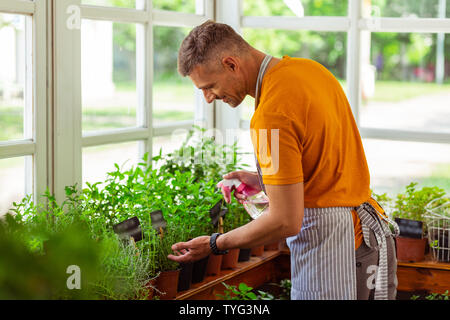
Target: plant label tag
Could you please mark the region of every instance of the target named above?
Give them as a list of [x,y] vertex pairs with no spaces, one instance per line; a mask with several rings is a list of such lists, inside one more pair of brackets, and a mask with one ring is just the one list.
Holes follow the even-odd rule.
[[422,238],[423,230],[423,222],[409,219],[397,218],[395,218],[395,221],[398,225],[400,232],[399,236],[409,238],[413,238],[420,239]]
[[135,242],[141,241],[143,237],[139,219],[137,217],[133,217],[113,226],[113,229],[115,233],[119,235],[119,237],[123,240],[127,240],[131,237],[133,238]]
[[152,226],[158,233],[158,234],[161,233],[161,230],[166,228],[167,224],[167,223],[164,218],[161,210],[158,210],[151,213],[150,214]]
[[228,210],[227,208],[222,208],[223,203],[223,199],[222,199],[216,203],[210,210],[210,215],[211,221],[215,228],[216,227],[217,227],[219,220],[220,217],[224,217]]

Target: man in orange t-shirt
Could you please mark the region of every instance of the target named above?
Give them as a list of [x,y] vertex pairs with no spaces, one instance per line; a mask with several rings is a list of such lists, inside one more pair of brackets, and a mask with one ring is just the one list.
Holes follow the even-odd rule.
[[[217,98],[236,108],[248,94],[255,98],[255,112],[251,121],[251,134],[259,173],[240,171],[224,175],[226,179],[236,178],[256,189],[265,191],[269,199],[269,209],[257,219],[241,227],[226,233],[199,237],[190,241],[173,245],[174,255],[169,255],[170,259],[180,262],[197,260],[211,253],[222,254],[233,248],[248,248],[286,238],[291,254],[291,299],[367,299],[372,296],[376,299],[396,299],[396,262],[392,235],[384,220],[389,221],[381,208],[371,197],[369,172],[359,132],[346,97],[339,83],[327,69],[312,60],[287,57],[280,59],[271,57],[253,48],[229,26],[209,21],[191,31],[182,44],[179,53],[179,71],[182,76],[188,76],[202,92],[209,104]],[[235,193],[237,200],[242,201],[244,195]]]

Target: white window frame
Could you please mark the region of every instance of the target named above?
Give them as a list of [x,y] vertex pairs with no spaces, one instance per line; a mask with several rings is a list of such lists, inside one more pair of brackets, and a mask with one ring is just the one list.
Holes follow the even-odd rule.
[[[192,28],[214,17],[214,0],[196,0],[196,14],[154,9],[152,5],[152,0],[137,0],[137,9],[86,5],[82,5],[80,0],[59,0],[54,2],[54,11],[55,35],[53,39],[55,44],[54,60],[55,83],[53,88],[55,101],[54,106],[54,148],[52,189],[58,201],[65,199],[64,186],[73,185],[82,186],[82,148],[110,144],[139,141],[139,155],[141,159],[145,153],[149,153],[151,160],[153,141],[154,137],[168,135],[177,129],[189,129],[195,124],[211,127],[213,110],[200,97],[200,93],[196,92],[197,102],[195,119],[164,125],[153,125],[153,99],[152,95],[153,79],[153,26],[186,27]],[[82,109],[81,102],[81,30],[70,30],[65,26],[68,16],[67,9],[70,5],[80,7],[81,19],[100,20],[127,23],[135,23],[137,27],[136,37],[137,53],[137,89],[138,95],[137,118],[137,126],[128,128],[95,132],[82,133],[81,120]],[[66,88],[71,88],[69,95]]]
[[[241,23],[237,28],[252,28],[256,29],[273,28],[287,30],[305,30],[339,32],[347,32],[347,80],[348,98],[357,124],[361,134],[362,138],[392,140],[437,143],[450,143],[450,133],[442,133],[374,128],[361,126],[360,121],[361,95],[361,37],[364,31],[379,32],[429,33],[450,33],[450,18],[414,18],[364,17],[362,5],[363,0],[348,0],[348,15],[341,17],[290,17],[273,16],[269,17],[255,16],[244,16],[241,10]],[[241,120],[240,125],[244,130],[249,128],[249,120]]]
[[26,50],[25,104],[24,115],[24,128],[25,138],[20,140],[0,142],[0,159],[20,157],[25,156],[25,194],[34,194],[34,202],[44,202],[40,196],[46,191],[48,184],[47,141],[47,74],[46,9],[46,4],[45,0],[26,1],[11,0],[0,3],[0,13],[17,14],[26,16],[25,26],[26,30],[25,46]]

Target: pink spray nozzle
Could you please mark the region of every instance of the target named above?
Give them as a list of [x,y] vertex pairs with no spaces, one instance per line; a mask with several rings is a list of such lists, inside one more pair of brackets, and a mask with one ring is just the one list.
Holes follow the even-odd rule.
[[235,189],[239,192],[240,192],[245,188],[245,184],[243,184],[240,180],[236,179],[224,179],[217,184],[217,187],[221,188],[221,190],[227,203],[231,203],[231,192]]

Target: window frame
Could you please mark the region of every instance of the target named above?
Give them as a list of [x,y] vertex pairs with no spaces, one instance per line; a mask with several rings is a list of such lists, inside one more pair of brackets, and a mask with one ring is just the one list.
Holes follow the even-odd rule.
[[47,188],[48,182],[47,125],[47,59],[46,4],[45,0],[25,1],[12,0],[0,3],[0,13],[24,15],[26,20],[25,27],[26,68],[24,98],[25,102],[24,115],[24,139],[0,142],[0,159],[25,157],[25,194],[34,194],[34,201],[41,204],[42,198],[35,195],[43,195]]
[[[58,0],[55,5],[56,11],[54,18],[56,22],[55,33],[59,35],[55,40],[57,51],[55,55],[56,60],[54,66],[56,77],[61,83],[56,82],[55,96],[61,98],[54,105],[55,113],[62,116],[54,121],[55,139],[54,144],[53,189],[57,200],[64,200],[64,187],[70,185],[82,186],[82,156],[83,148],[88,147],[137,141],[139,142],[139,158],[143,157],[145,153],[152,155],[153,138],[169,134],[175,129],[189,129],[195,124],[205,122],[209,125],[207,106],[203,101],[196,111],[196,118],[191,121],[176,122],[164,125],[153,125],[153,99],[152,92],[154,71],[153,66],[153,26],[192,27],[214,18],[214,0],[196,0],[196,14],[154,9],[152,5],[152,0],[137,0],[137,9],[86,5],[81,4],[81,0]],[[81,20],[86,19],[136,24],[137,67],[136,65],[138,102],[137,111],[137,126],[96,132],[82,133],[81,120],[82,109],[81,102],[81,30],[69,30],[64,27],[65,19],[65,9],[72,5],[79,6],[81,13]],[[68,97],[62,88],[69,86],[73,89],[72,97]],[[68,171],[67,164],[74,169]],[[72,123],[67,122],[68,118],[72,118]],[[64,66],[73,70],[64,70]],[[65,77],[70,73],[72,78]],[[66,45],[72,43],[73,47]]]
[[[242,11],[240,28],[253,28],[257,29],[272,28],[291,30],[302,30],[340,32],[347,32],[347,83],[348,99],[362,138],[437,143],[450,143],[450,134],[407,130],[393,130],[378,128],[364,127],[360,125],[361,93],[361,57],[362,53],[361,44],[361,39],[364,32],[391,32],[414,33],[450,33],[450,18],[412,18],[390,17],[365,17],[361,0],[348,0],[348,15],[342,17],[320,16],[290,17],[274,16],[270,17],[258,16],[244,16]],[[249,129],[249,120],[240,120],[241,129]]]

